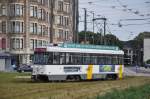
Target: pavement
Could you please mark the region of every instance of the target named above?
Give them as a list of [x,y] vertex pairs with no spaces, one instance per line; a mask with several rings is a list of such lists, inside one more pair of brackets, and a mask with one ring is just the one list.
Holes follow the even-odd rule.
[[150,78],[150,68],[138,67],[139,68],[135,67],[125,67],[124,70],[124,75],[127,76],[149,76]]

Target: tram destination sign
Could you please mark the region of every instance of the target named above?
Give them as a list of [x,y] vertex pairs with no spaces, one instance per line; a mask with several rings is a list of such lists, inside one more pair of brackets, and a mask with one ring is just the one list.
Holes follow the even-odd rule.
[[99,45],[94,45],[84,44],[80,44],[66,43],[62,43],[64,44],[60,45],[60,47],[67,48],[78,48],[89,49],[93,49],[106,50],[119,50],[119,47],[115,46],[111,46]]

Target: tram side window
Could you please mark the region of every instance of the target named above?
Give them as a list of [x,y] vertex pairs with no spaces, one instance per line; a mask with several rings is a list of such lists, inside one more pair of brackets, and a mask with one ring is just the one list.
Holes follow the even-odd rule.
[[116,64],[116,56],[113,56],[112,59],[112,64]]
[[105,62],[107,63],[104,63],[109,65],[112,64],[112,57],[111,56],[107,56],[105,58]]
[[117,54],[117,63],[119,66],[119,56]]
[[73,64],[78,64],[78,58],[77,54],[73,53],[72,56],[73,60]]
[[84,54],[83,59],[84,64],[87,64],[85,65],[90,64],[91,64],[90,59],[90,55],[88,54]]
[[117,55],[115,56],[113,56],[112,60],[113,62],[111,63],[115,64],[119,64],[119,59]]
[[118,61],[119,59],[119,64],[123,64],[123,56],[119,56],[119,58]]
[[91,58],[91,64],[92,64],[96,65],[97,63],[97,56],[95,55],[91,55],[90,60]]
[[66,53],[66,64],[71,64],[71,62],[70,62],[72,57],[71,57],[70,53]]
[[99,55],[98,58],[98,64],[101,65],[105,64],[105,57],[103,55]]
[[39,53],[35,53],[34,56],[34,64],[38,64],[47,65],[48,61],[48,53],[45,53],[41,52]]
[[48,53],[48,64],[53,64],[53,53],[51,52],[52,53]]
[[66,53],[60,53],[60,64],[66,64]]
[[77,64],[83,64],[83,61],[82,54],[77,54],[77,58],[76,56],[77,60]]
[[58,52],[54,52],[53,55],[53,64],[61,64],[59,63],[60,61],[60,54]]
[[124,56],[121,56],[122,66],[124,63]]
[[46,64],[48,63],[48,53],[44,53],[43,63]]

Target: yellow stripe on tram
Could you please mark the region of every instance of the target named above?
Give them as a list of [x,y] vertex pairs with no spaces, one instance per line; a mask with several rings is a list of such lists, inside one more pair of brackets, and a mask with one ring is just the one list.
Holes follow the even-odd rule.
[[120,65],[119,70],[119,79],[123,79],[123,65]]
[[93,65],[88,65],[87,74],[87,79],[90,80],[92,79],[93,67]]

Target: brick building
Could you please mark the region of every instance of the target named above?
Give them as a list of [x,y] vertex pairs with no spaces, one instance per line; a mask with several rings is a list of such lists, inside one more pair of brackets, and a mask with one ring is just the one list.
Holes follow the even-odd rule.
[[30,60],[32,60],[33,51],[36,47],[40,46],[44,46],[48,44],[49,43],[70,42],[76,41],[78,26],[78,0],[0,0],[0,52],[6,53],[6,52],[11,54],[12,56],[12,63],[17,65],[22,64],[26,64],[30,63]]

